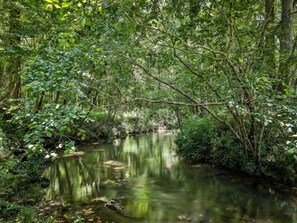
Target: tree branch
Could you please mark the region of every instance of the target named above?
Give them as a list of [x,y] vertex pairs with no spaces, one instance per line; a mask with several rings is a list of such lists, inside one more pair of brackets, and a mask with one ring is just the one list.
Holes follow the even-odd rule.
[[144,101],[152,103],[162,103],[174,105],[188,106],[192,106],[194,107],[199,106],[203,107],[208,106],[212,106],[225,105],[225,102],[216,102],[200,103],[189,103],[174,101],[158,100],[154,99],[142,98],[136,98],[133,100],[140,101]]

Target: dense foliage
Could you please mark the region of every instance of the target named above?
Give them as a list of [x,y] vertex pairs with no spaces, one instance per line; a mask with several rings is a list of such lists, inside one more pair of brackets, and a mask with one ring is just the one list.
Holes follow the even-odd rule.
[[207,116],[206,117],[190,119],[184,123],[180,133],[177,135],[176,142],[179,147],[178,148],[177,152],[185,161],[192,163],[202,162],[234,170],[240,170],[245,173],[252,175],[271,179],[284,182],[291,184],[295,183],[297,166],[292,153],[280,153],[279,140],[278,138],[272,138],[269,145],[262,151],[261,159],[255,161],[244,148],[231,132],[219,123]]
[[[84,141],[100,141],[124,136],[129,133],[145,132],[158,128],[184,126],[178,138],[181,156],[190,162],[205,161],[260,176],[264,176],[288,182],[296,182],[297,140],[297,131],[296,25],[295,0],[244,1],[204,0],[159,0],[155,1],[137,0],[122,1],[118,0],[18,0],[12,1],[0,0],[0,84],[0,160],[24,160],[34,156],[47,157],[55,151],[68,152],[75,149],[75,144]],[[202,118],[185,121],[193,116]]]

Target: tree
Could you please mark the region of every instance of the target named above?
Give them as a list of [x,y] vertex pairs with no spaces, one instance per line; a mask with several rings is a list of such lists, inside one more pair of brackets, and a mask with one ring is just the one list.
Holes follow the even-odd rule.
[[1,0],[0,4],[1,14],[1,19],[2,21],[0,29],[1,35],[1,40],[0,44],[1,48],[1,76],[3,85],[0,88],[1,89],[0,93],[1,104],[5,101],[7,102],[11,99],[19,99],[21,92],[21,75],[20,73],[22,65],[24,61],[24,55],[29,55],[34,50],[36,50],[36,44],[38,39],[45,33],[46,21],[42,18],[43,12],[43,3],[39,1],[31,0],[30,1],[24,0],[13,1],[5,0]]
[[9,47],[11,48],[12,52],[13,55],[10,56],[9,61],[7,72],[9,75],[9,80],[8,93],[7,97],[10,98],[15,99],[19,98],[21,89],[20,69],[21,67],[21,57],[17,51],[20,48],[21,40],[20,34],[18,33],[21,27],[21,10],[19,5],[15,3],[11,4],[9,8],[9,30],[8,30],[10,38],[9,41]]
[[276,37],[275,39],[276,34],[275,30],[276,30],[274,22],[275,22],[275,0],[266,0],[265,3],[265,20],[267,28],[265,30],[265,61],[267,65],[271,68],[272,73],[273,73],[276,67],[276,60],[275,56],[276,50]]
[[292,34],[293,36],[293,20],[292,16],[294,7],[294,0],[282,0],[281,8],[282,6],[281,15],[281,23],[280,44],[280,77],[279,90],[283,90],[285,86],[289,86],[291,81],[291,62],[293,51],[293,47],[292,49],[293,44],[292,39],[293,39]]

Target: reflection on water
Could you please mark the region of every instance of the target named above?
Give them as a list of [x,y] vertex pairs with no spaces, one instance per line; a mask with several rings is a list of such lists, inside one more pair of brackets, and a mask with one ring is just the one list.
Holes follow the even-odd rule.
[[[130,137],[121,142],[105,145],[89,145],[82,148],[85,152],[83,156],[69,157],[54,162],[45,172],[45,176],[51,179],[51,184],[46,193],[46,199],[61,200],[69,204],[87,207],[92,213],[101,217],[102,222],[145,222],[149,223],[189,221],[203,223],[237,223],[241,222],[274,223],[297,223],[297,199],[289,194],[259,183],[255,180],[236,176],[205,166],[188,167],[179,162],[173,151],[174,145],[174,133],[155,133],[137,137]],[[104,202],[115,198],[119,199],[126,212],[126,217],[104,207]]]

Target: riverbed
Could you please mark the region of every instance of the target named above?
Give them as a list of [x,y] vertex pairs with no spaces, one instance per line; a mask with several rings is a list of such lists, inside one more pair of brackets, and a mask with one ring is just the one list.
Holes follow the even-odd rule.
[[[255,178],[247,177],[225,170],[216,169],[206,165],[188,165],[179,160],[175,153],[175,132],[160,132],[131,137],[108,144],[101,145],[91,144],[82,146],[78,149],[83,152],[54,161],[44,172],[45,177],[49,178],[51,182],[46,191],[45,199],[60,202],[67,208],[62,212],[56,213],[57,221],[62,222],[89,222],[105,222],[126,223],[131,222],[164,223],[172,222],[229,223],[254,222],[261,223],[297,223],[297,197],[291,190],[281,187],[273,186],[266,182]],[[121,214],[105,206],[107,201],[116,200],[125,212]]]

